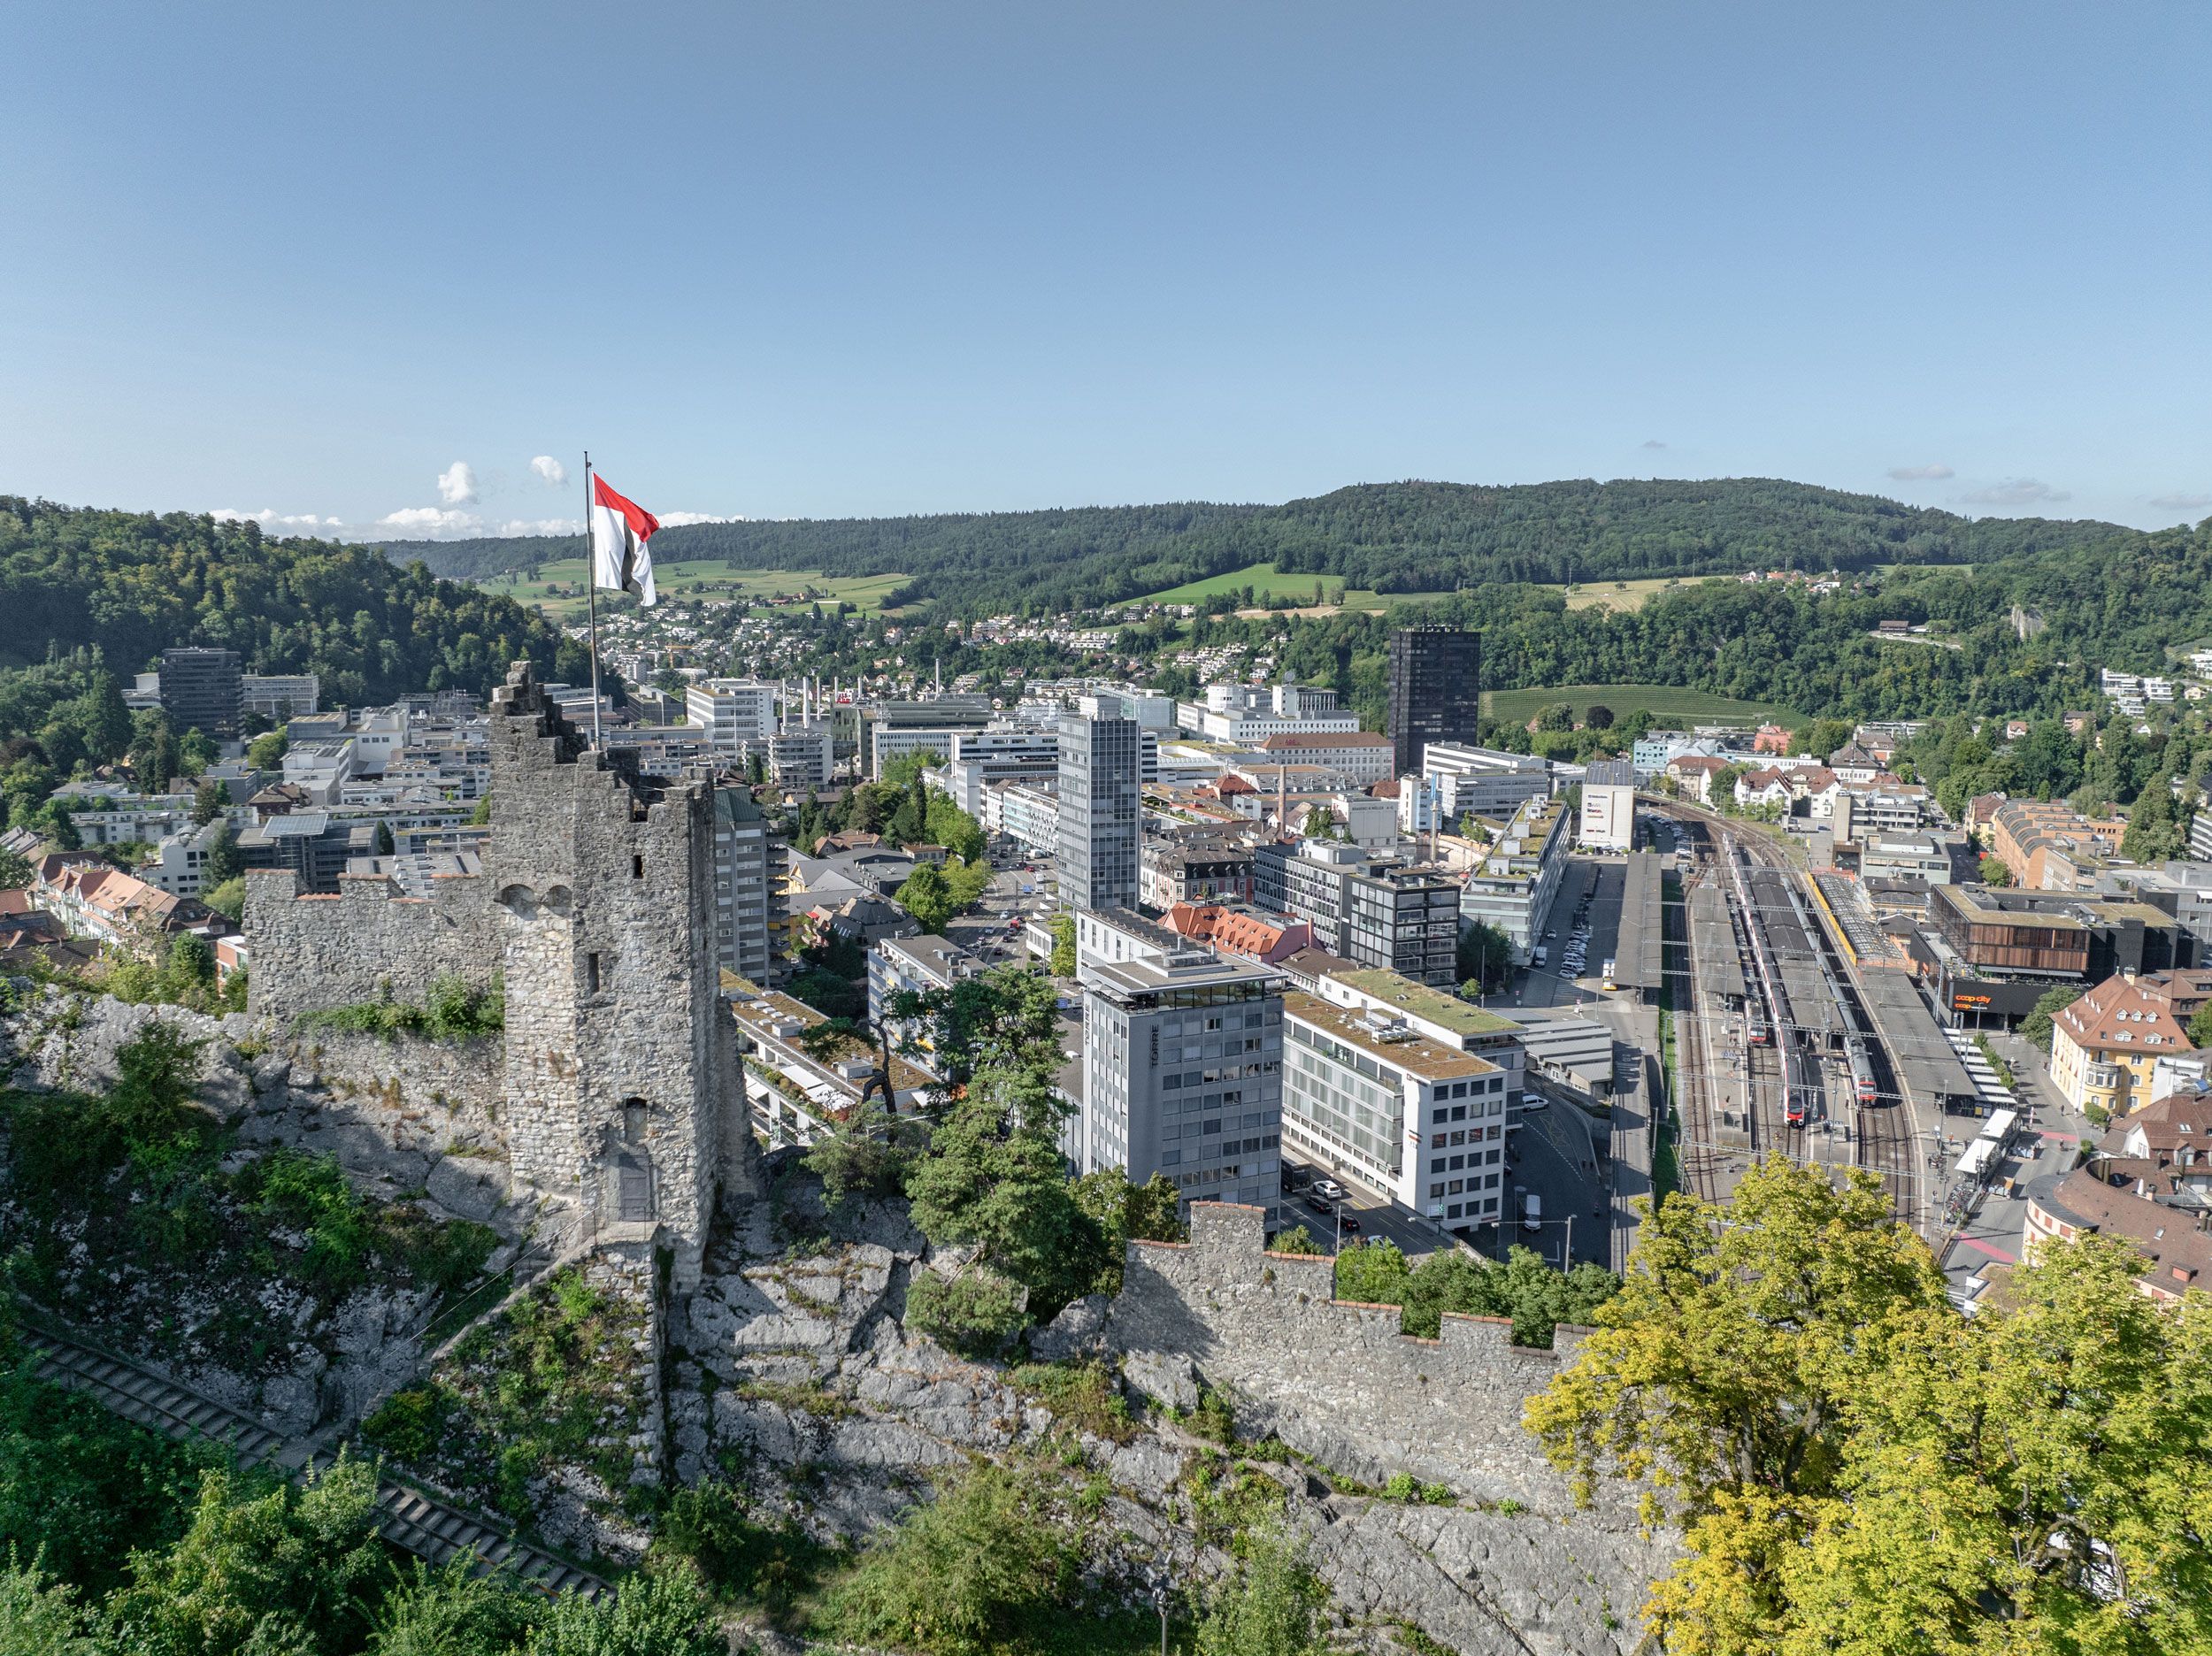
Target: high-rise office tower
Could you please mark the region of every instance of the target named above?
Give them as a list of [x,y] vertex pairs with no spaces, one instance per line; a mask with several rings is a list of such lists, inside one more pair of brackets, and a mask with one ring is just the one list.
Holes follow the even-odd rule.
[[1430,741],[1477,744],[1480,708],[1480,633],[1448,628],[1422,627],[1396,630],[1391,637],[1388,656],[1388,734],[1393,741],[1395,772],[1401,776],[1422,772],[1424,746]]
[[1057,771],[1059,815],[1056,865],[1061,902],[1077,908],[1135,908],[1140,886],[1141,732],[1137,721],[1118,716],[1118,703],[1063,718]]
[[164,650],[160,671],[160,696],[164,712],[177,734],[196,727],[210,737],[227,738],[239,735],[242,704],[242,685],[240,654],[230,649],[187,647]]

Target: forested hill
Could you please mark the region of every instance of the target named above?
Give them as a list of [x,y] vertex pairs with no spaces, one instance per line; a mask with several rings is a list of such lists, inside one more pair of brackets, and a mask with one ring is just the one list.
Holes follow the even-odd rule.
[[264,540],[257,525],[219,523],[196,514],[154,515],[75,508],[0,494],[0,675],[90,646],[125,682],[169,646],[204,645],[236,648],[251,673],[319,672],[326,702],[360,705],[386,701],[403,692],[450,686],[486,692],[503,678],[510,662],[528,656],[547,676],[573,680],[589,672],[584,652],[523,606],[388,560],[373,548],[305,540]]
[[[1279,506],[1172,505],[873,519],[732,523],[667,529],[655,545],[663,559],[724,558],[742,568],[807,569],[843,575],[904,571],[916,578],[902,601],[931,601],[954,611],[1053,613],[1122,600],[1262,562],[1383,592],[1439,592],[1502,581],[1544,582],[1732,572],[1750,568],[1858,569],[1883,562],[1972,563],[2033,551],[2136,545],[2138,532],[2102,522],[1966,518],[1889,500],[1770,479],[1574,480],[1497,487],[1418,481],[1356,486]],[[577,539],[529,538],[447,543],[394,542],[387,549],[395,558],[422,557],[439,571],[469,579],[580,553]]]

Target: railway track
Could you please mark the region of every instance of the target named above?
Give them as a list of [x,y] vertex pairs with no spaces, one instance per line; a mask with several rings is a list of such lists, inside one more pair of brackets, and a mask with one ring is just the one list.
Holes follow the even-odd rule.
[[[42,1321],[21,1327],[20,1342],[37,1357],[37,1377],[81,1392],[122,1418],[174,1439],[197,1438],[227,1446],[242,1467],[267,1466],[303,1483],[336,1462],[336,1453],[316,1440],[288,1440],[255,1420]],[[501,1571],[549,1595],[570,1591],[594,1599],[611,1594],[611,1584],[594,1573],[515,1537],[489,1520],[407,1484],[380,1478],[376,1497],[380,1533],[394,1545],[437,1566],[467,1552],[475,1555],[479,1575]]]
[[[1779,966],[1780,954],[1806,958],[1824,968],[1846,1042],[1862,1043],[1876,1095],[1870,1103],[1847,1092],[1855,1164],[1878,1175],[1899,1216],[1915,1222],[1920,1179],[1894,1064],[1826,926],[1783,891],[1758,889],[1794,877],[1786,853],[1763,834],[1744,832],[1714,814],[1679,801],[1666,801],[1653,808],[1690,828],[1701,848],[1700,861],[1723,869],[1738,847],[1756,877],[1732,893],[1754,958],[1766,952],[1763,992],[1769,1000],[1770,1045],[1747,1047],[1747,1123],[1752,1160],[1778,1149],[1804,1160],[1800,1130],[1788,1125],[1786,1106],[1793,1087],[1810,1102],[1812,1093],[1829,1094],[1823,1075],[1826,1056],[1809,1037],[1815,1031],[1790,1008]],[[1686,1180],[1699,1163],[1709,1181],[1717,1157],[1709,1149],[1695,1154],[1686,1144],[1681,1152]],[[1695,1082],[1706,1114],[1700,1119],[1709,1137],[1711,1119],[1709,1064]],[[1703,1052],[1703,1018],[1695,1036]],[[1686,1072],[1683,1092],[1691,1097],[1692,1083]],[[1690,1039],[1678,1025],[1678,1041]]]
[[1712,1081],[1715,1062],[1709,1047],[1709,1023],[1697,997],[1694,947],[1685,908],[1679,919],[1663,911],[1663,933],[1678,924],[1683,934],[1678,943],[1669,936],[1663,944],[1676,963],[1669,968],[1677,1062],[1675,1154],[1683,1184],[1702,1201],[1717,1201],[1721,1196]]

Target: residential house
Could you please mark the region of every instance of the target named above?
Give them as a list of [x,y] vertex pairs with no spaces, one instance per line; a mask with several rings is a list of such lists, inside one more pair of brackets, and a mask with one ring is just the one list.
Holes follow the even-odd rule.
[[1664,774],[1675,782],[1681,796],[1706,804],[1712,804],[1714,786],[1720,775],[1729,768],[1729,762],[1717,756],[1701,755],[1686,755],[1669,761]]
[[2075,1108],[2120,1117],[2149,1102],[2149,1083],[2155,1061],[2192,1049],[2185,1024],[2212,997],[2212,970],[2181,970],[2110,978],[2054,1016],[2050,1077]]

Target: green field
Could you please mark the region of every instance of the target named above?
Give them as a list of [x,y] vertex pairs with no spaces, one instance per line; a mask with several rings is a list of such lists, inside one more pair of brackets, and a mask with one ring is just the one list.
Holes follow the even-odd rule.
[[1638,710],[1649,710],[1656,718],[1684,723],[1787,721],[1799,716],[1780,705],[1740,701],[1701,691],[1658,685],[1631,684],[1627,685],[1582,685],[1528,688],[1484,693],[1484,709],[1491,717],[1519,723],[1534,717],[1546,706],[1563,702],[1572,707],[1578,722],[1590,705],[1602,704],[1621,719]]
[[[1341,586],[1339,578],[1311,573],[1280,573],[1272,564],[1263,562],[1146,595],[1142,602],[1197,604],[1217,595],[1252,586],[1257,597],[1296,597],[1310,605],[1317,581],[1323,586],[1328,605],[1333,608]],[[1383,610],[1399,604],[1433,601],[1452,595],[1447,592],[1381,594],[1357,588],[1341,591],[1343,606],[1351,609]]]
[[[902,573],[839,579],[808,571],[758,570],[732,571],[720,560],[655,564],[656,591],[664,595],[693,594],[745,601],[755,611],[772,614],[773,598],[813,593],[826,602],[844,601],[865,613],[880,609],[884,598],[908,579]],[[580,557],[541,564],[535,580],[526,580],[518,571],[474,582],[480,587],[542,609],[557,620],[569,620],[585,611],[588,600],[581,586],[587,568]],[[603,602],[630,603],[629,598],[603,596]]]

